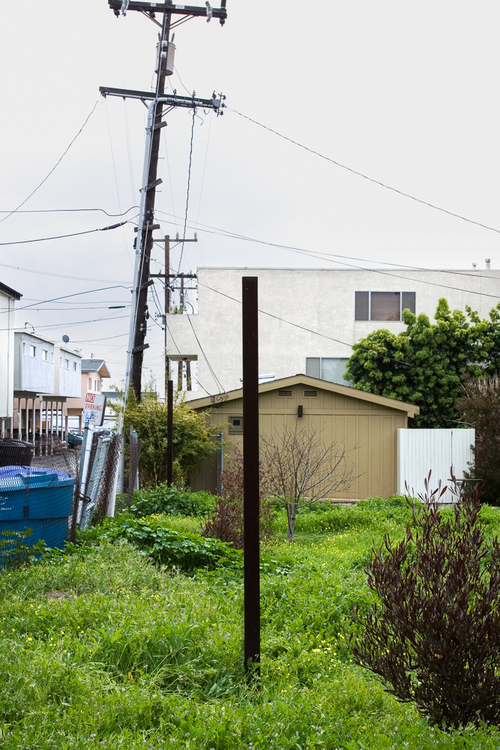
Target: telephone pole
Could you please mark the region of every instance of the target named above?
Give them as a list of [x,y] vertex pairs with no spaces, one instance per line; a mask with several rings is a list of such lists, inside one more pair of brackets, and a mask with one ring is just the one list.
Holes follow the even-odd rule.
[[[141,401],[141,382],[144,351],[150,346],[145,341],[149,316],[147,304],[148,288],[154,283],[150,275],[150,263],[153,244],[153,230],[159,228],[154,221],[156,187],[162,182],[157,176],[161,129],[165,124],[162,120],[165,105],[169,110],[178,106],[192,108],[200,107],[214,109],[219,115],[223,106],[222,97],[216,98],[214,93],[211,99],[200,99],[194,96],[165,95],[165,78],[173,71],[167,69],[167,63],[171,62],[169,37],[170,31],[176,24],[172,20],[172,16],[180,15],[179,23],[194,16],[219,19],[221,26],[226,22],[226,0],[222,0],[220,9],[211,8],[208,2],[203,8],[181,5],[175,5],[169,0],[162,3],[146,2],[136,2],[132,0],[108,0],[108,4],[117,17],[131,11],[140,11],[162,28],[159,37],[155,92],[148,92],[100,87],[100,91],[103,96],[111,95],[151,102],[149,110],[143,183],[141,190],[141,205],[136,241],[136,259],[127,363],[126,384],[126,394],[131,383],[138,401]],[[162,16],[161,24],[156,18],[157,14]]]

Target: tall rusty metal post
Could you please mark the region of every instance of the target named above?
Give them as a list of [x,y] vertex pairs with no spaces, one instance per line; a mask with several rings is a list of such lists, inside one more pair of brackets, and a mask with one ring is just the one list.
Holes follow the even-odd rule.
[[245,670],[250,678],[260,678],[260,553],[259,530],[259,409],[258,372],[258,277],[242,277],[243,354],[243,450],[244,472],[244,648]]

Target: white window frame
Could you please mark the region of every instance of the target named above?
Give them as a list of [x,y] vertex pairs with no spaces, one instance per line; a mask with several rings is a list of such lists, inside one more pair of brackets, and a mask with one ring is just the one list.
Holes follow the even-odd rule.
[[[392,322],[402,322],[402,314],[404,309],[410,309],[414,314],[416,311],[416,292],[412,291],[382,290],[376,290],[372,291],[355,291],[355,322],[366,322],[366,321],[379,323]],[[397,318],[373,318],[372,295],[399,295],[399,312]],[[368,295],[368,308],[367,317],[361,316],[358,310],[358,304],[360,308],[366,304],[365,298],[358,297],[358,295]],[[413,305],[409,306],[403,302],[405,296],[413,295]]]

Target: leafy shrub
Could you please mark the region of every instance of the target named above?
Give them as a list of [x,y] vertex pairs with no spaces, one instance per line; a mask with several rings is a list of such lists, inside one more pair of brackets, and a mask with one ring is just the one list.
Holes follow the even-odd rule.
[[[243,549],[243,456],[239,446],[236,446],[232,455],[227,464],[227,468],[222,472],[221,481],[223,489],[223,496],[217,500],[213,514],[209,516],[202,528],[202,534],[207,537],[216,538],[232,544],[235,549]],[[274,536],[274,521],[276,514],[274,508],[274,500],[267,497],[272,488],[272,483],[268,473],[261,465],[259,478],[260,506],[260,528],[259,535],[261,541],[268,541]]]
[[368,585],[379,597],[370,614],[358,615],[359,634],[351,638],[356,661],[382,677],[387,690],[402,701],[414,701],[420,712],[428,717],[431,723],[449,727],[485,722],[500,725],[500,545],[496,538],[488,545],[481,528],[479,489],[466,489],[466,483],[461,483],[459,501],[451,513],[443,514],[438,505],[439,492],[426,493],[424,504],[413,510],[413,529],[408,524],[405,539],[394,545],[387,537],[368,565]]
[[5,566],[9,568],[19,568],[31,562],[44,551],[46,546],[44,541],[40,540],[35,545],[30,545],[28,541],[32,534],[32,529],[26,527],[23,531],[6,530],[2,530],[0,534],[0,566]]
[[[166,455],[167,451],[167,424],[168,408],[167,404],[159,400],[153,380],[146,384],[139,404],[132,387],[129,392],[124,418],[124,433],[127,435],[131,426],[135,430],[141,443],[140,464],[140,477],[142,485],[154,487],[167,479]],[[183,484],[191,471],[199,465],[204,458],[212,454],[216,449],[204,414],[194,412],[180,397],[175,403],[173,409],[173,466],[174,480],[176,484]],[[118,414],[122,405],[118,403],[110,407]]]
[[106,519],[102,526],[96,527],[80,535],[79,541],[107,539],[114,540],[125,539],[137,547],[159,564],[189,572],[202,568],[213,569],[220,567],[240,568],[242,564],[241,554],[219,539],[207,539],[199,534],[179,532],[162,525],[161,519],[135,519],[126,517]]
[[134,492],[133,501],[128,512],[137,517],[141,517],[156,514],[182,515],[189,516],[203,516],[214,509],[216,500],[213,496],[205,492],[193,493],[187,490],[181,491],[174,487],[170,487],[166,484],[162,484],[151,490],[141,490]]
[[500,505],[500,464],[498,460],[500,441],[500,378],[496,376],[489,379],[474,380],[469,378],[462,387],[463,397],[456,405],[462,419],[476,431],[475,445],[473,446],[474,458],[474,463],[470,471],[466,476],[480,480],[483,485],[483,501],[495,505]]

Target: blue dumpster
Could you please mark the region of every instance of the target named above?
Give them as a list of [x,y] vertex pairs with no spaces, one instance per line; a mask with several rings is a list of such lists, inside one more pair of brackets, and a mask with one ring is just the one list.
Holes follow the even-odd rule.
[[43,539],[48,547],[62,549],[68,534],[68,519],[72,512],[73,494],[75,479],[66,473],[49,469],[38,468],[27,466],[0,466],[0,531],[22,531],[27,527],[32,529],[32,535],[26,540],[30,546]]

